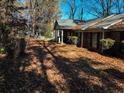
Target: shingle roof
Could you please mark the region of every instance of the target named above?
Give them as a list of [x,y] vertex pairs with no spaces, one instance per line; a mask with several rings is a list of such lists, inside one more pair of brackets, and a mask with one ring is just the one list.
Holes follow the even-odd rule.
[[123,14],[113,15],[111,15],[105,18],[102,18],[97,21],[96,20],[93,22],[88,23],[91,25],[87,25],[87,23],[83,26],[82,25],[82,30],[85,30],[84,27],[86,24],[87,28],[85,29],[92,28],[96,28],[100,29],[98,28],[106,29],[110,29],[108,28],[124,20],[124,12]]
[[75,21],[72,20],[59,20],[57,21],[60,26],[76,26],[77,24],[73,22]]
[[[79,30],[83,30],[98,29],[112,29],[112,26],[115,25],[119,24],[120,22],[124,22],[124,13],[120,14],[116,14],[118,15],[114,14],[104,18],[99,18],[91,21],[85,22],[83,22],[80,24],[79,25],[80,21],[77,22],[73,20],[58,20],[57,23],[57,27],[54,28],[57,29],[66,29]],[[124,25],[120,25],[123,26],[123,27],[120,28],[124,28],[124,27]]]
[[82,22],[81,21],[71,20],[57,20],[57,25],[56,29],[81,29],[81,26]]

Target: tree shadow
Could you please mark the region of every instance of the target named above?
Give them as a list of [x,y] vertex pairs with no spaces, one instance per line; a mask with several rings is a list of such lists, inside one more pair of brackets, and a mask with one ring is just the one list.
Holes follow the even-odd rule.
[[[67,81],[70,92],[71,93],[116,93],[118,92],[123,93],[123,89],[118,86],[117,86],[116,82],[109,78],[109,73],[106,73],[102,71],[95,69],[90,65],[93,64],[99,64],[103,65],[99,62],[93,61],[91,59],[85,58],[80,58],[76,61],[72,62],[71,60],[60,55],[54,55],[56,54],[54,50],[55,49],[48,49],[47,46],[46,47],[44,43],[44,47],[54,58],[54,64],[60,72],[61,73],[65,76],[64,77]],[[95,79],[96,77],[96,81]]]
[[114,68],[110,69],[107,69],[104,71],[110,74],[115,77],[115,78],[124,80],[124,73],[119,71],[120,70],[112,69]]
[[[46,70],[45,66],[43,65],[43,61],[44,58],[47,54],[41,46],[35,46],[30,48],[33,52],[29,52],[21,57],[20,57],[13,61],[14,60],[6,59],[1,59],[0,64],[0,86],[0,92],[3,93],[57,93],[56,90],[55,86],[50,83],[47,77]],[[42,74],[37,74],[37,71],[34,69],[30,69],[26,71],[27,67],[30,67],[32,65],[32,61],[33,61],[32,55],[36,56],[41,64],[40,65],[40,69],[41,67]],[[31,54],[34,53],[36,54]],[[42,60],[40,60],[41,58]]]
[[[57,93],[58,91],[56,87],[58,85],[60,85],[60,83],[51,83],[48,76],[47,69],[48,69],[46,65],[44,64],[44,60],[48,58],[47,56],[50,54],[52,56],[53,60],[53,64],[57,69],[60,72],[57,72],[58,75],[62,73],[63,77],[66,81],[68,89],[69,92],[65,91],[63,92],[66,93],[123,93],[123,89],[118,86],[111,76],[111,74],[107,71],[103,71],[96,69],[95,70],[92,66],[92,64],[94,64],[105,65],[99,62],[93,61],[91,59],[85,58],[79,58],[75,61],[71,62],[73,61],[69,59],[57,54],[56,51],[52,51],[54,50],[55,47],[52,47],[53,49],[48,49],[48,45],[47,47],[43,42],[41,43],[37,41],[37,45],[33,45],[29,47],[28,48],[29,52],[22,57],[20,57],[14,61],[9,59],[1,59],[0,62],[0,92],[3,93]],[[41,72],[38,72],[37,68],[38,70],[39,68]]]

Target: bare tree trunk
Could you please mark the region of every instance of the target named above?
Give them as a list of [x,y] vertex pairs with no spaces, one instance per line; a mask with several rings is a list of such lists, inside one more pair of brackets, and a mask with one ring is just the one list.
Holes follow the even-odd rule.
[[[90,11],[90,14],[92,14],[96,16],[97,17],[105,17],[110,15],[112,11],[111,11],[113,6],[112,3],[113,5],[113,0],[94,0],[88,5],[92,5],[90,4],[93,3],[93,6],[89,6],[91,8],[88,9],[88,13]],[[91,10],[89,10],[89,9],[90,9]]]
[[77,10],[76,4],[76,0],[66,0],[66,2],[68,5],[70,9],[69,13],[69,15],[70,13],[69,18],[74,20],[75,18],[75,14]]

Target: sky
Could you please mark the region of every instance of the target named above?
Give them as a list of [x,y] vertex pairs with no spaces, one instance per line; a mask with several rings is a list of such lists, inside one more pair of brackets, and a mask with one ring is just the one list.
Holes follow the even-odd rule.
[[[59,8],[61,12],[62,17],[60,18],[63,19],[69,19],[69,15],[68,17],[69,11],[69,5],[66,3],[61,3],[60,6],[60,8]],[[87,12],[88,11],[89,11],[86,5],[90,4],[88,0],[84,0],[85,2],[83,4],[84,10],[83,19],[86,20],[94,19],[97,17]],[[79,7],[81,4],[80,0],[76,0],[76,4],[77,10],[79,12],[76,12],[75,19],[79,20],[80,18],[79,19],[80,13],[79,15],[80,8]],[[89,0],[92,1],[94,0]],[[69,1],[70,1],[71,0],[69,0]]]
[[[59,8],[62,16],[61,19],[69,19],[68,12],[69,14],[69,5],[65,3],[61,3],[60,6],[60,8]],[[93,16],[93,15],[86,12],[87,10],[85,8],[83,18],[84,20],[88,20],[96,18],[96,16]],[[76,6],[81,6],[79,5],[81,4],[80,0],[76,0]],[[74,18],[79,20],[79,16],[78,12],[77,12],[75,16],[76,17]],[[90,3],[87,1],[89,0],[85,1],[84,5],[85,4]],[[77,11],[80,11],[79,7],[78,7]]]
[[[84,11],[83,16],[83,20],[87,20],[94,19],[98,17],[98,14],[95,13],[96,10],[95,9],[93,10],[94,7],[99,10],[97,11],[100,12],[102,11],[102,9],[100,5],[99,6],[100,0],[75,0],[76,2],[77,10],[75,10],[79,12],[76,12],[76,14],[74,18],[79,20],[80,14],[79,15],[80,8],[78,7],[83,7]],[[61,3],[60,6],[60,8],[59,8],[61,12],[62,17],[60,18],[63,19],[68,19],[69,18],[68,13],[69,15],[69,7],[68,3]],[[111,9],[111,13],[114,14],[112,13],[117,13],[117,8],[115,8],[115,0],[113,0],[112,6],[113,5],[114,5]],[[120,3],[121,7],[124,7],[124,0],[119,0],[119,5]],[[121,8],[121,12],[124,12],[123,8]],[[105,3],[105,6],[107,6],[107,3]],[[70,0],[64,0],[67,1],[72,1]],[[80,2],[83,1],[83,3]],[[117,5],[117,2],[116,3]],[[100,15],[99,16],[100,18]]]
[[26,1],[24,0],[18,0],[16,1],[22,2]]

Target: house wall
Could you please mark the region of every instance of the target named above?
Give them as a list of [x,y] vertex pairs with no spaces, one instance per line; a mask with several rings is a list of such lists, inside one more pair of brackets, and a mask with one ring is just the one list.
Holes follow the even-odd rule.
[[64,43],[67,43],[68,41],[68,36],[71,36],[72,34],[70,30],[64,30],[64,34],[63,32],[64,36],[63,35],[64,39]]
[[[103,33],[99,31],[100,32],[83,32],[84,33],[82,34],[83,33],[81,32],[77,32],[69,30],[64,30],[64,42],[67,43],[68,37],[69,36],[78,36],[79,40],[78,45],[78,47],[88,48],[87,49],[99,52],[102,50],[102,44],[101,46],[100,41],[103,37]],[[110,38],[116,40],[116,42],[121,42],[123,39],[124,41],[124,32],[122,31],[117,32],[119,31],[105,31],[104,34],[104,38]],[[113,47],[114,50],[119,51],[120,51],[118,44],[118,43]],[[81,43],[83,43],[82,45],[81,47]],[[82,36],[82,35],[83,35],[83,39]],[[95,36],[95,40],[94,38]],[[97,45],[94,45],[95,44]],[[95,46],[97,47],[94,47]]]
[[120,32],[120,39],[121,41],[124,40],[124,31]]
[[64,37],[63,35],[64,39],[64,43],[68,43],[68,36],[77,36],[79,38],[79,42],[80,42],[81,34],[80,32],[72,30],[65,30],[63,31],[64,33]]
[[65,44],[67,42],[67,38],[70,34],[69,32],[68,34],[65,30],[63,34],[65,34],[63,36],[63,40]]
[[115,40],[115,42],[114,46],[113,46],[109,49],[106,51],[110,51],[106,53],[114,56],[119,56],[121,52],[121,32],[119,31],[109,31],[111,32],[106,32],[105,34],[105,38],[110,38],[114,40]]
[[113,32],[106,32],[105,34],[105,38],[110,38],[116,41],[116,42],[120,42],[120,38],[121,40],[120,35],[121,32],[117,32],[111,31]]
[[[97,51],[101,51],[102,49],[102,44],[101,46],[100,41],[102,38],[102,32],[84,32],[83,41],[83,47],[91,50]],[[110,38],[116,41],[117,42],[122,42],[120,41],[124,40],[124,32],[105,32],[104,34],[104,38]]]
[[102,33],[96,32],[84,32],[83,39],[83,47],[88,49],[97,51],[101,49],[100,40],[102,37]]
[[[68,40],[68,36],[78,36],[79,40],[78,41],[78,47],[82,47],[87,48],[93,50],[99,50],[101,48],[100,43],[101,42],[99,42],[102,37],[102,33],[100,33],[94,32],[96,33],[90,32],[83,32],[84,33],[82,34],[83,33],[81,32],[77,32],[69,30],[64,30],[64,43],[69,43],[67,42]],[[97,40],[96,44],[97,44],[95,48],[93,46],[93,36],[95,33],[97,37],[96,40]],[[83,35],[83,39],[82,36],[82,35]],[[81,45],[81,43],[82,43],[82,44]]]
[[83,47],[86,48],[90,48],[91,46],[91,42],[92,36],[91,38],[92,33],[88,32],[90,33],[84,32],[83,37]]

